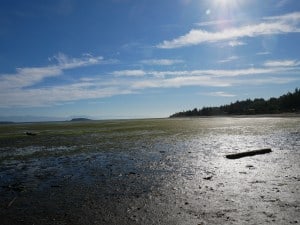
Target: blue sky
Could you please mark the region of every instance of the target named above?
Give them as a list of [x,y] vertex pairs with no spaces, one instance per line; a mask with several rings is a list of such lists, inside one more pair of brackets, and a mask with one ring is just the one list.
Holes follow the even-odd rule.
[[0,0],[0,119],[34,120],[41,117],[51,119],[84,116],[97,119],[126,118],[166,117],[175,112],[206,106],[215,106],[249,98],[264,98],[277,97],[300,86],[300,1],[296,0],[118,0],[48,0],[44,1],[32,0],[23,1],[13,0]]

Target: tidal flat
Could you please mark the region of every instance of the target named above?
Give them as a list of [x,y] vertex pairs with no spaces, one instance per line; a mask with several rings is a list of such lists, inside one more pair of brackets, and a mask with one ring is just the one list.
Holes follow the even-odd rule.
[[[204,118],[121,120],[72,122],[0,124],[0,220],[2,225],[15,224],[79,224],[174,224],[183,225],[232,224],[300,224],[300,117],[209,117]],[[226,154],[258,149],[271,148],[271,153],[232,160],[225,158]],[[27,131],[36,135],[26,135]]]

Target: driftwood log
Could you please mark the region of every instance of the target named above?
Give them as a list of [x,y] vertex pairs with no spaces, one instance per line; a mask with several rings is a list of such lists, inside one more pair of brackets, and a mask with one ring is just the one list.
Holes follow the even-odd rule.
[[226,155],[225,157],[229,159],[236,159],[249,156],[252,156],[260,154],[264,154],[272,152],[273,151],[269,148],[265,148],[267,149],[262,149],[251,151],[243,152],[232,154]]

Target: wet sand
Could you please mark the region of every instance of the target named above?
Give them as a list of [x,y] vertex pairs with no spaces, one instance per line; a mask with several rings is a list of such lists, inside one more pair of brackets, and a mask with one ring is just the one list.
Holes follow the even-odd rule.
[[[212,126],[202,122],[196,126],[194,120],[174,120],[170,122],[153,122],[154,129],[139,128],[129,135],[124,136],[120,133],[113,132],[114,137],[105,144],[106,149],[101,151],[75,152],[67,155],[65,149],[41,157],[7,158],[1,162],[0,173],[1,178],[0,193],[0,224],[174,224],[295,224],[300,223],[300,140],[299,119],[286,119],[282,121],[272,119],[255,121],[240,119],[221,121],[217,118]],[[232,160],[224,158],[226,154],[247,149],[256,149],[262,147],[270,147],[273,151],[267,154]],[[91,145],[93,139],[86,138],[84,149]],[[260,132],[253,132],[261,124]],[[32,139],[32,144],[41,142]],[[187,131],[186,122],[191,129]],[[126,124],[127,128],[134,124]],[[109,146],[111,140],[116,140]],[[205,126],[199,130],[198,126]]]

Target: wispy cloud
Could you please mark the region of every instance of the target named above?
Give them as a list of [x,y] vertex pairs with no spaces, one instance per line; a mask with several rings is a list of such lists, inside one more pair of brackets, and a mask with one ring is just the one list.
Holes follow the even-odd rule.
[[292,60],[276,60],[272,61],[266,61],[264,64],[264,66],[271,67],[293,67],[298,66],[300,65],[300,61]]
[[243,26],[242,27],[226,29],[221,31],[212,32],[201,29],[192,29],[191,31],[184,35],[169,41],[166,40],[156,46],[159,48],[167,49],[178,48],[188,46],[196,45],[204,43],[216,42],[230,40],[234,40],[245,37],[253,37],[265,35],[285,34],[287,33],[300,32],[298,25],[300,21],[300,12],[293,13],[274,17],[270,17],[264,18],[266,22],[262,22],[258,24]]
[[270,76],[272,77],[257,78],[253,79],[244,79],[232,81],[232,85],[261,85],[278,84],[286,84],[294,82],[299,82],[300,79],[299,78],[291,77],[274,77]]
[[207,93],[205,94],[209,96],[224,97],[235,97],[236,95],[228,93],[221,91],[217,91],[219,92],[213,92]]
[[[172,77],[149,77],[142,80],[134,81],[130,86],[132,90],[135,90],[151,88],[177,88],[189,86],[216,87],[227,87],[237,85],[246,85],[277,84],[281,84],[293,82],[299,80],[299,78],[288,77],[282,78],[273,76],[283,70],[279,69],[277,70],[267,69],[263,69],[255,68],[257,69],[233,70],[227,70],[219,71],[215,70],[205,71],[184,71],[186,72],[178,71],[174,71],[174,74],[181,74],[180,76]],[[261,74],[265,74],[267,76],[260,78],[256,77]],[[255,78],[250,78],[248,77],[255,76]],[[245,75],[247,78],[243,79]],[[272,77],[268,76],[272,75]],[[224,95],[227,93],[223,93]]]
[[[269,68],[250,68],[231,70],[199,70],[177,71],[154,71],[144,72],[148,75],[153,75],[155,78],[147,78],[141,81],[137,81],[132,84],[133,89],[157,88],[168,87],[200,86],[221,87],[226,87],[236,85],[246,84],[251,85],[268,84],[280,84],[287,83],[295,81],[295,78],[287,77],[283,78],[279,77],[274,77],[277,73],[281,75],[284,73],[298,73],[300,70],[295,67],[273,67]],[[265,75],[265,77],[259,78],[256,77],[260,75]],[[168,76],[175,76],[173,78]],[[268,77],[271,75],[272,77]]]
[[259,52],[255,54],[257,55],[267,55],[272,54],[270,52],[266,51],[262,52]]
[[49,59],[56,62],[56,64],[43,67],[39,67],[17,68],[16,73],[12,74],[0,74],[0,88],[2,89],[15,88],[19,88],[28,87],[37,83],[48,77],[54,77],[63,74],[63,71],[69,69],[83,67],[103,63],[103,57],[85,56],[81,58],[70,58],[60,52],[59,54]]
[[231,56],[225,59],[217,61],[220,63],[225,63],[233,61],[239,59],[239,57],[235,56]]
[[199,76],[203,76],[224,77],[237,77],[242,76],[270,74],[276,74],[290,71],[294,71],[298,69],[297,68],[291,67],[260,67],[254,68],[256,67],[250,67],[252,68],[234,69],[218,69],[196,70],[176,70],[172,71],[168,70],[162,70],[158,71],[154,70],[146,71],[148,70],[142,70],[144,75],[151,76],[159,78],[163,78],[172,76],[173,77]]
[[147,74],[142,70],[121,70],[119,71],[115,71],[111,73],[112,75],[117,76],[135,76],[133,77],[139,76],[143,76]]
[[282,0],[278,1],[278,2],[275,6],[278,8],[280,8],[284,6],[290,2],[290,0]]
[[229,46],[234,47],[239,46],[246,45],[246,43],[241,41],[233,40],[231,41],[229,41],[228,44]]
[[0,77],[0,88],[3,90],[14,88],[20,88],[30,86],[48,77],[51,77],[58,76],[63,73],[61,69],[56,67],[57,66],[47,66],[49,67],[31,68],[17,68],[15,74],[1,74]]
[[266,74],[273,72],[277,72],[279,70],[275,70],[264,68],[244,68],[246,69],[228,70],[208,70],[203,72],[207,72],[207,74],[208,74],[216,76],[229,77],[243,76],[248,75]]
[[203,76],[226,77],[232,77],[263,74],[276,73],[280,73],[285,71],[294,70],[294,68],[279,67],[273,68],[265,68],[267,67],[259,68],[254,68],[250,67],[252,68],[236,69],[229,70],[219,69],[197,70],[159,70],[161,71],[155,70],[130,70],[116,71],[112,72],[113,75],[120,76],[135,76],[139,77],[145,76],[149,77],[150,76],[160,78],[171,77],[169,76],[175,77],[198,76]]
[[[0,74],[0,91],[1,105],[42,105],[51,102],[51,103],[60,102],[72,99],[67,97],[71,92],[76,100],[82,93],[81,97],[86,96],[83,94],[89,92],[83,91],[93,83],[87,80],[70,85],[49,87],[50,88],[41,88],[33,87],[47,78],[62,76],[65,70],[66,70],[90,66],[103,63],[114,63],[114,61],[106,61],[100,56],[84,55],[79,58],[71,58],[61,53],[60,53],[48,59],[54,64],[42,67],[33,67],[17,68],[16,73],[10,74]],[[73,91],[70,92],[71,88]]]
[[147,60],[143,60],[139,61],[143,64],[149,65],[153,65],[166,66],[182,63],[184,62],[183,60],[169,59],[149,59]]
[[1,106],[21,106],[25,107],[32,106],[49,106],[67,102],[85,99],[96,99],[109,97],[117,95],[128,94],[132,93],[132,91],[125,88],[115,87],[113,86],[109,87],[98,87],[94,84],[79,85],[75,84],[64,85],[45,88],[26,89],[26,90],[17,89],[12,92],[0,92],[1,100]]
[[56,67],[62,70],[67,69],[71,69],[79,67],[90,66],[90,65],[99,64],[103,62],[103,58],[104,57],[100,56],[95,57],[90,54],[85,54],[80,58],[71,58],[66,55],[62,53],[59,53],[48,60],[52,61],[56,61],[57,63]]
[[277,21],[285,23],[287,22],[295,24],[298,24],[300,19],[300,12],[295,12],[291,13],[277,16],[265,17],[262,19],[266,20],[270,20]]
[[231,85],[230,82],[229,82],[211,77],[207,76],[186,76],[182,77],[167,78],[157,79],[149,79],[141,81],[137,81],[132,84],[132,88],[135,89],[156,88],[177,88],[187,86],[205,86],[222,87],[226,87]]
[[224,25],[228,24],[232,22],[232,20],[217,20],[213,21],[207,21],[194,24],[201,27],[209,26]]

